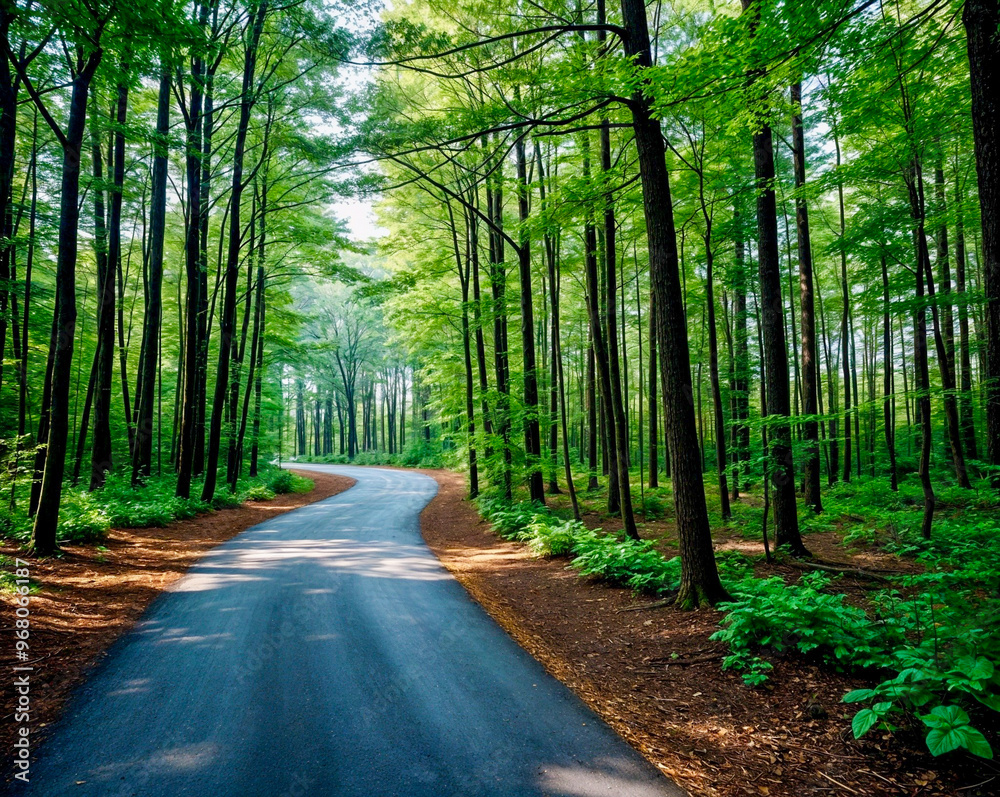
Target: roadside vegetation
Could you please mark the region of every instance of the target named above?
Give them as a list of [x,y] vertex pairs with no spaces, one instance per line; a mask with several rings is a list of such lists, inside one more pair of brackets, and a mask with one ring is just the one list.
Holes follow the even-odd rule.
[[[57,534],[58,543],[99,543],[111,528],[136,528],[159,527],[203,513],[237,506],[247,501],[267,501],[280,494],[309,492],[313,486],[312,481],[291,472],[273,467],[264,467],[255,478],[241,477],[235,492],[219,492],[210,503],[194,498],[177,498],[176,493],[176,480],[173,476],[151,477],[140,487],[133,487],[126,478],[111,475],[99,490],[92,491],[68,486],[64,493]],[[30,546],[31,520],[23,510],[18,509],[24,505],[15,501],[0,508],[0,536],[20,543],[26,548]],[[13,485],[7,484],[6,488],[8,496]]]
[[[720,628],[712,637],[729,647],[722,668],[737,672],[750,688],[767,684],[774,656],[801,656],[804,661],[871,680],[871,688],[847,690],[842,698],[854,713],[852,727],[856,739],[874,731],[920,733],[933,756],[963,749],[981,758],[993,758],[1000,715],[1000,511],[1000,499],[983,483],[978,493],[955,487],[943,492],[935,537],[928,541],[921,536],[920,485],[908,478],[895,493],[881,489],[878,480],[857,480],[828,491],[823,518],[803,515],[805,539],[812,534],[834,535],[839,564],[805,563],[799,575],[789,575],[790,552],[780,548],[767,557],[761,543],[763,508],[750,496],[730,521],[716,528],[716,540],[743,539],[755,542],[756,553],[727,550],[717,556],[722,582],[733,600],[719,604]],[[593,524],[621,525],[601,511],[601,494],[581,492],[587,524],[575,519],[563,500],[551,507],[484,496],[477,501],[480,512],[500,537],[526,544],[536,556],[563,557],[579,575],[630,589],[659,605],[668,605],[680,586],[680,560],[668,506],[669,489],[658,488],[645,493],[651,511],[640,524],[642,541]],[[879,567],[858,564],[859,554],[880,554]]]

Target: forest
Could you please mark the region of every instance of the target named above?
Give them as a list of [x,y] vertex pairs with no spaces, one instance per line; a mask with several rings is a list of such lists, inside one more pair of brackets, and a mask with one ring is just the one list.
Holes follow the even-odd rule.
[[147,0],[0,0],[0,535],[32,562],[60,556],[65,545],[100,546],[110,528],[152,527],[302,488],[281,465],[391,466],[460,472],[467,500],[496,533],[603,585],[631,590],[649,611],[711,616],[720,669],[744,689],[781,689],[788,658],[841,676],[851,739],[885,738],[981,785],[1000,782],[992,760],[1000,732],[1000,11],[998,0],[620,0]]

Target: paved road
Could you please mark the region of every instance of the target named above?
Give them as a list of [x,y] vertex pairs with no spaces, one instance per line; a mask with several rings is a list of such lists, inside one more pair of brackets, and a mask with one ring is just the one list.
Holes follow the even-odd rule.
[[139,626],[115,645],[39,752],[30,786],[10,785],[11,794],[87,797],[306,797],[499,797],[561,796],[672,797],[683,795],[514,642],[468,596],[420,540],[418,514],[437,490],[432,479],[415,473],[333,466],[316,467],[357,479],[357,485],[342,494],[262,523],[213,550],[149,608]]

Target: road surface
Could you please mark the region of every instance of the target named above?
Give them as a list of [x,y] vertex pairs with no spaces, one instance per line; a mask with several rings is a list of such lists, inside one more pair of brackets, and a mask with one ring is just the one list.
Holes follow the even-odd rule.
[[418,514],[438,489],[432,479],[417,473],[338,466],[308,466],[356,478],[356,486],[336,496],[267,521],[216,547],[153,604],[135,629],[120,640],[75,697],[48,740],[38,750],[29,785],[9,784],[10,793],[55,797],[181,797],[482,797],[550,795],[554,797],[677,797],[684,793],[661,775],[504,633],[439,563],[420,538]]

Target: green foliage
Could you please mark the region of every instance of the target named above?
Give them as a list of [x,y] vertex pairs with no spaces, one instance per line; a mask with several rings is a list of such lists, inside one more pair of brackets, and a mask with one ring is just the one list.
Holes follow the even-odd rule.
[[[314,483],[310,480],[306,478],[287,470],[282,470],[278,469],[268,479],[266,483],[267,490],[276,495],[295,493],[304,493],[311,490]],[[251,500],[261,500],[259,499],[248,499]]]
[[408,467],[431,468],[439,468],[444,466],[442,452],[438,443],[421,438],[410,442],[404,451],[400,460],[400,464]]
[[[182,499],[175,496],[176,482],[174,476],[150,477],[143,485],[133,488],[127,474],[110,473],[104,487],[94,492],[67,486],[63,493],[57,538],[59,542],[80,543],[100,542],[111,528],[134,528],[161,527],[178,520],[186,519],[207,511],[238,506],[247,501],[263,501],[272,499],[276,494],[309,492],[313,487],[313,481],[293,473],[276,469],[265,469],[259,477],[242,479],[235,494],[226,489],[218,490],[211,506],[196,498]],[[31,522],[23,511],[12,512],[5,506],[0,513],[0,536],[26,543],[31,539]],[[198,495],[196,486],[191,493]]]
[[680,583],[680,558],[665,559],[655,548],[651,540],[634,540],[587,530],[579,535],[573,548],[574,558],[571,566],[580,571],[582,575],[595,576],[615,585],[630,587],[633,591],[659,594],[677,590]]
[[779,652],[793,649],[842,668],[873,664],[869,642],[871,622],[862,610],[845,603],[844,595],[824,591],[831,579],[819,572],[804,575],[799,584],[787,585],[779,575],[763,580],[746,579],[736,587],[740,600],[720,606],[726,612],[722,629],[713,634],[712,639],[726,642],[732,651],[722,665],[728,669],[747,670],[751,676],[744,679],[749,683],[758,683],[760,673],[752,667],[756,650],[767,646]]
[[786,584],[779,576],[761,581],[745,580],[738,585],[739,600],[724,606],[723,628],[712,636],[731,647],[723,667],[744,671],[744,681],[755,686],[767,679],[758,651],[766,647],[779,652],[794,650],[841,670],[879,674],[885,679],[870,689],[853,690],[844,697],[845,702],[868,704],[854,716],[853,729],[857,739],[876,726],[892,731],[894,718],[912,718],[930,707],[931,714],[955,705],[965,718],[965,723],[931,736],[944,727],[928,723],[927,746],[936,755],[961,746],[978,755],[991,755],[987,741],[970,723],[963,707],[1000,711],[1000,639],[987,629],[996,625],[997,606],[964,583],[956,589],[955,573],[931,573],[911,578],[909,597],[894,588],[874,594],[870,612],[847,604],[843,594],[828,591],[832,579],[820,573],[807,574],[798,584]]
[[111,526],[111,522],[107,511],[94,494],[79,490],[66,490],[63,494],[57,536],[59,542],[84,543],[102,540]]
[[630,587],[635,592],[659,594],[675,590],[680,582],[680,561],[678,556],[666,561],[649,540],[638,541],[589,529],[579,521],[561,519],[544,507],[529,503],[510,504],[498,499],[481,499],[478,503],[481,514],[492,523],[495,531],[504,538],[526,543],[536,556],[572,556],[571,566],[583,575],[600,579],[614,585]]
[[110,474],[104,487],[92,495],[100,504],[107,516],[110,527],[125,528],[161,527],[175,520],[187,518],[207,510],[207,506],[197,499],[182,499],[175,496],[175,480],[171,477],[152,478],[139,488],[133,488],[127,476],[119,474]]

